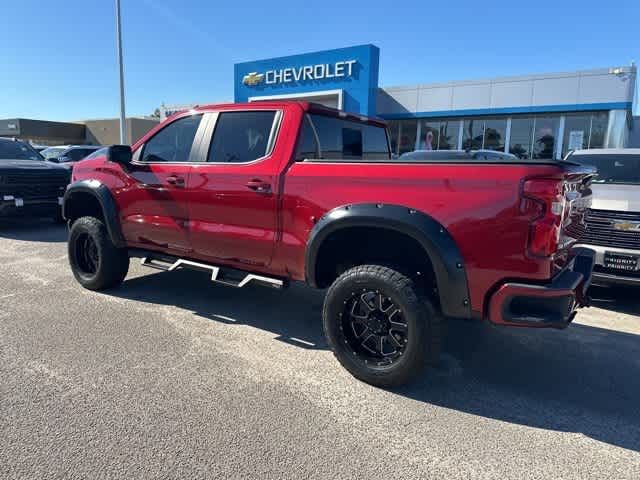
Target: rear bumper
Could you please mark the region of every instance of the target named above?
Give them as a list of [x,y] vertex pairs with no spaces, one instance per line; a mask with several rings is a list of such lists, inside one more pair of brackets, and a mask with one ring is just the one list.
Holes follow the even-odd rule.
[[600,285],[617,285],[640,286],[640,275],[631,275],[609,269],[604,266],[604,257],[606,252],[610,252],[623,254],[640,256],[640,250],[618,248],[616,247],[608,247],[584,244],[579,246],[593,250],[595,253],[595,269],[593,273],[593,283]]
[[542,328],[564,328],[575,318],[576,308],[588,305],[587,289],[590,287],[595,259],[595,254],[592,250],[585,248],[574,249],[575,255],[567,267],[552,279],[551,283],[544,285],[510,282],[501,285],[491,298],[489,304],[488,315],[490,322],[501,325]]
[[61,212],[61,203],[62,197],[47,198],[41,199],[24,199],[16,197],[8,197],[0,196],[0,218],[7,217],[26,217],[49,216],[54,216]]

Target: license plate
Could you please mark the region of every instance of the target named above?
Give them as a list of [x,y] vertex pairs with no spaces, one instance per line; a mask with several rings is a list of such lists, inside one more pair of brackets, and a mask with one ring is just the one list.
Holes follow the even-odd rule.
[[24,205],[24,200],[20,198],[17,198],[13,201],[15,201],[15,206],[18,207],[23,207]]
[[604,267],[624,271],[628,271],[635,272],[640,270],[640,256],[607,252],[605,252],[604,259]]

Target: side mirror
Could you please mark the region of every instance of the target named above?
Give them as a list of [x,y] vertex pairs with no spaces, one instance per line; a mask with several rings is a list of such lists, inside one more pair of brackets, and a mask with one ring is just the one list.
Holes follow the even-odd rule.
[[53,160],[57,163],[63,163],[70,162],[71,160],[71,158],[67,156],[61,156]]
[[108,146],[107,157],[108,160],[122,165],[127,165],[131,163],[132,159],[132,151],[130,146],[126,145],[113,145],[109,147]]

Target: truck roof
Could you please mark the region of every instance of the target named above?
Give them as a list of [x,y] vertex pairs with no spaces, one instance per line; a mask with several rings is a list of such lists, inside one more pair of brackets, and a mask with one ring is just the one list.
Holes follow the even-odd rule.
[[355,121],[368,123],[383,127],[386,127],[386,123],[381,119],[369,117],[332,108],[317,103],[294,100],[260,100],[255,102],[212,104],[197,106],[193,110],[200,111],[207,111],[224,109],[231,110],[244,110],[259,107],[280,109],[294,105],[298,105],[306,112],[338,117]]

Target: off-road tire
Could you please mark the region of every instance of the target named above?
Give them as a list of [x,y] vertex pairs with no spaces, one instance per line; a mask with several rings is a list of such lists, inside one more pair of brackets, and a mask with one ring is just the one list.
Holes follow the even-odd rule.
[[[431,300],[424,296],[411,278],[387,266],[373,265],[362,265],[351,268],[338,277],[328,290],[325,298],[323,310],[323,326],[327,341],[338,361],[355,377],[372,385],[385,388],[397,386],[408,382],[423,371],[424,367],[437,361],[442,341],[441,316]],[[408,325],[405,349],[393,363],[387,366],[376,365],[356,352],[345,333],[346,326],[343,319],[348,302],[361,292],[370,290],[379,293],[391,300],[400,309],[404,322]]]
[[[126,249],[118,248],[113,244],[105,226],[103,222],[95,217],[80,217],[73,224],[70,230],[68,244],[68,254],[70,266],[75,278],[85,288],[96,291],[114,287],[122,283],[127,274],[129,266],[129,257]],[[90,242],[95,245],[95,268],[87,268],[87,263],[83,246]],[[92,245],[90,250],[94,251],[94,247]]]

